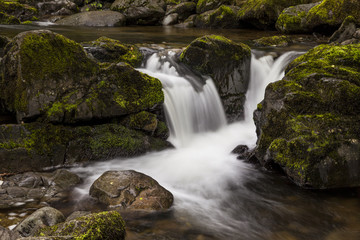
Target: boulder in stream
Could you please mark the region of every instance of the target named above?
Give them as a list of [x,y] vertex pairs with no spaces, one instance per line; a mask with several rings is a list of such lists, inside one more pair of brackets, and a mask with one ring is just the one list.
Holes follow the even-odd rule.
[[207,11],[197,16],[194,22],[195,27],[204,28],[237,28],[239,25],[238,19],[236,14],[239,9],[238,7],[234,6],[229,6],[221,5],[220,7],[214,10]]
[[92,11],[79,13],[71,15],[61,19],[58,21],[56,21],[56,24],[64,25],[77,26],[101,27],[111,27],[124,26],[126,22],[126,19],[124,15],[118,12],[114,11],[105,10],[103,11]]
[[235,121],[243,118],[244,111],[243,106],[245,99],[245,94],[247,90],[249,78],[251,53],[250,49],[247,45],[240,43],[236,43],[224,37],[215,35],[209,35],[193,40],[183,51],[180,57],[181,61],[202,74],[205,75],[211,76],[215,83],[224,107],[225,112],[229,121]]
[[170,208],[173,202],[173,195],[159,184],[156,180],[144,174],[131,170],[125,171],[108,171],[102,174],[92,185],[90,189],[90,195],[96,198],[101,202],[112,207],[117,207],[121,209],[163,210]]
[[321,189],[351,187],[360,187],[360,181],[360,80],[360,44],[355,44],[341,46],[321,45],[314,48],[304,55],[299,57],[288,66],[285,77],[279,81],[268,85],[263,102],[258,107],[254,114],[258,137],[255,153],[262,165],[270,165],[274,163],[281,166],[288,176],[297,184],[303,187]]

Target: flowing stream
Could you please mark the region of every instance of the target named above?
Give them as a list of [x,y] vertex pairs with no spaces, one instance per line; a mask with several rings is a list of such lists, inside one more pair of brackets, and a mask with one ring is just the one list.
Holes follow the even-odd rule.
[[[138,70],[160,79],[164,85],[166,118],[171,128],[170,140],[177,148],[128,159],[117,159],[71,169],[85,179],[84,184],[75,190],[74,195],[79,201],[87,196],[91,184],[105,171],[132,169],[146,174],[154,178],[174,195],[175,200],[170,216],[165,217],[166,221],[160,220],[145,224],[138,221],[130,226],[137,225],[127,239],[248,239],[340,239],[327,237],[335,232],[345,233],[347,225],[347,211],[339,213],[338,201],[332,201],[328,196],[299,189],[284,177],[274,173],[270,174],[252,165],[237,159],[231,152],[238,144],[244,144],[251,148],[255,146],[256,140],[255,126],[252,120],[252,113],[258,103],[262,100],[267,83],[282,79],[286,65],[301,53],[295,52],[288,52],[275,59],[270,55],[257,58],[253,54],[251,65],[251,77],[247,96],[245,120],[228,125],[212,79],[208,78],[197,87],[179,74],[179,68],[166,59],[176,53],[169,52],[164,58],[155,52],[147,61],[144,68]],[[353,199],[343,196],[342,204],[357,204]],[[360,216],[357,214],[355,222],[360,226]],[[324,197],[327,203],[321,202]],[[175,221],[175,226],[170,227]]]

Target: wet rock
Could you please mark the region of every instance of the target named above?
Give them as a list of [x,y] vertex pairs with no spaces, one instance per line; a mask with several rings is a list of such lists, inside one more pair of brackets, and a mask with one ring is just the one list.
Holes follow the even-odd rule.
[[20,20],[17,18],[11,15],[1,12],[0,13],[0,24],[7,24],[5,25],[14,24],[20,24]]
[[124,44],[117,40],[105,37],[101,37],[94,41],[83,43],[83,45],[87,53],[91,54],[97,61],[102,62],[110,62],[112,63],[125,62],[129,64],[134,67],[140,67],[143,57],[138,47],[134,45]]
[[158,182],[146,175],[132,170],[127,171],[107,171],[94,182],[90,189],[90,195],[96,198],[101,202],[112,207],[116,207],[124,209],[162,210],[170,208],[173,202],[173,195],[168,191],[157,183]]
[[115,0],[111,6],[111,10],[120,12],[125,15],[128,24],[133,25],[131,24],[140,25],[157,25],[161,23],[163,18],[165,15],[166,3],[162,0],[152,0],[148,1],[142,0],[124,0],[126,1],[120,0]]
[[202,74],[205,75],[211,76],[215,83],[224,107],[228,120],[233,121],[238,120],[243,118],[244,111],[243,106],[245,99],[245,94],[247,90],[249,78],[250,60],[251,55],[249,47],[243,44],[238,44],[221,36],[211,35],[195,39],[182,53],[180,57],[181,61]]
[[13,231],[17,234],[22,237],[27,237],[32,236],[36,233],[42,228],[46,227],[47,226],[52,226],[59,223],[64,221],[65,219],[64,215],[59,211],[53,208],[49,207],[45,207],[40,209],[39,209],[26,218],[15,227]]
[[86,216],[92,213],[88,211],[77,211],[75,212],[74,212],[66,218],[66,222],[73,220],[80,217]]
[[178,23],[178,16],[180,16],[176,13],[171,13],[173,14],[170,14],[164,17],[163,22],[162,20],[162,25],[166,26],[170,25],[174,25],[174,24]]
[[247,0],[242,6],[239,12],[238,11],[238,16],[241,22],[259,29],[274,29],[276,21],[283,10],[288,7],[297,5],[302,4],[315,2],[318,0],[290,0],[286,1],[280,0]]
[[102,11],[92,11],[79,13],[63,18],[55,23],[58,24],[63,25],[78,26],[102,27],[110,27],[123,26],[126,24],[126,20],[124,15],[118,12],[114,11],[109,11],[106,10]]
[[236,154],[238,159],[247,159],[250,153],[249,150],[248,146],[244,145],[239,145],[234,149],[233,149],[231,153]]
[[12,235],[13,236],[12,232],[8,229],[1,226],[0,227],[0,239],[3,240],[11,240],[13,239]]
[[72,239],[117,239],[121,240],[125,239],[125,223],[119,213],[115,211],[111,211],[109,212],[105,212],[90,214],[85,216],[79,217],[73,220],[58,224],[53,227],[45,228],[41,230],[38,234],[40,236],[47,236],[52,238],[50,239],[58,239],[58,237],[68,237]]
[[302,4],[294,6],[292,6],[283,10],[283,11],[278,18],[275,25],[277,30],[278,30],[284,33],[306,33],[311,32],[311,29],[309,29],[306,23],[306,17],[310,10],[321,3],[321,1],[314,3]]
[[341,46],[321,45],[311,50],[306,54],[293,61],[286,70],[285,78],[280,81],[270,84],[266,89],[264,101],[254,114],[254,119],[257,127],[258,139],[255,155],[263,165],[274,163],[280,165],[289,177],[300,186],[320,189],[331,188],[360,187],[360,141],[359,137],[360,121],[360,85],[359,78],[360,72],[359,61],[360,57],[359,44]]
[[196,13],[201,14],[205,12],[219,8],[222,5],[230,5],[234,2],[231,0],[201,0],[197,2],[196,9]]
[[236,15],[236,14],[239,9],[238,7],[232,6],[227,6],[223,5],[218,8],[218,9],[205,12],[197,16],[194,22],[194,26],[201,28],[236,28],[239,26],[238,19]]
[[260,47],[266,47],[270,46],[283,47],[287,46],[292,43],[292,40],[288,37],[283,35],[281,36],[264,37],[256,40],[254,40],[255,46]]
[[346,18],[338,30],[334,32],[332,36],[330,37],[329,42],[334,42],[339,43],[343,42],[352,38],[356,31],[356,20],[351,16],[350,16]]
[[17,1],[1,1],[0,4],[0,12],[8,15],[19,20],[19,23],[24,21],[35,20],[37,19],[37,13],[38,13],[37,9],[27,4],[23,4]]
[[70,0],[55,0],[53,1],[40,1],[36,3],[36,8],[38,9],[39,13],[41,19],[45,19],[50,16],[64,16],[74,14],[78,12],[79,10],[77,4]]
[[174,5],[168,5],[167,8],[165,16],[166,14],[166,16],[174,14],[177,14],[178,17],[177,17],[179,21],[183,21],[187,19],[190,15],[195,14],[196,10],[196,4],[193,2],[186,2],[182,3]]

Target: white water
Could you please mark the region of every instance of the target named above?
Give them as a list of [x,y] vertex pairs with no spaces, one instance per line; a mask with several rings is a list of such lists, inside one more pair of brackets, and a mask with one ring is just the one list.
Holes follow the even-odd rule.
[[236,159],[236,156],[230,153],[238,144],[245,144],[251,148],[255,146],[256,140],[255,126],[252,121],[252,113],[258,103],[262,100],[267,83],[282,79],[284,68],[296,53],[286,53],[275,61],[269,55],[258,59],[252,56],[251,73],[251,80],[247,97],[245,121],[227,125],[222,108],[211,79],[207,80],[202,92],[196,92],[186,80],[177,74],[176,70],[167,63],[160,64],[156,55],[149,59],[146,69],[140,69],[144,72],[160,79],[164,86],[166,115],[173,128],[170,140],[177,148],[130,159],[115,159],[111,161],[96,163],[91,166],[72,170],[87,177],[82,188],[77,189],[78,193],[86,195],[92,182],[107,170],[133,169],[151,176],[174,195],[175,201],[173,208],[176,217],[184,219],[192,225],[216,234],[214,235],[236,239],[256,239],[259,233],[252,216],[244,206],[244,202],[234,199],[234,188],[245,199],[251,200],[256,197],[244,186],[247,182],[258,178],[259,174],[252,166]]

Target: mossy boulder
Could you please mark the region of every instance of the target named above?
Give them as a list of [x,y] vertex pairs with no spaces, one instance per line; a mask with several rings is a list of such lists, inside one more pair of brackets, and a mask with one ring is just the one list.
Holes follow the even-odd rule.
[[243,106],[248,85],[250,68],[250,62],[251,54],[250,49],[247,45],[236,43],[224,37],[215,35],[209,35],[196,39],[187,46],[180,56],[181,61],[200,73],[204,75],[211,76],[215,83],[224,107],[228,120],[232,121],[240,119],[243,117]]
[[360,187],[360,130],[360,57],[359,44],[352,45],[340,46],[321,45],[311,50],[306,54],[293,61],[287,69],[283,80],[270,84],[266,90],[265,97],[261,105],[254,113],[255,122],[257,127],[258,139],[255,155],[263,165],[279,164],[292,180],[300,186],[320,189],[329,188]]
[[318,1],[316,0],[247,0],[242,6],[239,12],[238,11],[238,16],[241,22],[259,29],[275,29],[275,24],[280,14],[285,8],[296,5],[310,3]]
[[142,0],[115,0],[111,6],[111,10],[120,12],[120,13],[124,14],[126,18],[127,24],[132,25],[160,25],[165,15],[166,4],[164,0],[152,0],[148,1]]
[[219,8],[205,12],[197,16],[194,22],[195,27],[202,28],[237,28],[239,25],[237,17],[237,12],[240,8],[233,6],[227,6],[223,5],[219,7]]
[[95,213],[84,216],[49,227],[41,229],[35,236],[39,237],[49,237],[46,239],[109,239],[113,239],[124,240],[126,232],[125,231],[125,223],[121,216],[118,212],[114,211],[105,212]]
[[360,2],[355,0],[343,0],[339,1],[335,0],[324,0],[315,4],[302,5],[285,9],[278,18],[276,25],[277,29],[286,33],[299,33],[318,32],[328,34],[332,33],[339,28],[343,21],[349,16],[353,16],[356,21],[356,24],[360,24]]
[[167,6],[166,12],[166,16],[170,15],[171,14],[178,14],[178,19],[179,21],[183,21],[189,17],[190,15],[195,14],[196,10],[196,3],[192,2],[186,2],[178,4]]
[[265,37],[255,40],[254,41],[255,46],[260,47],[267,47],[271,46],[282,47],[287,46],[292,43],[292,41],[288,36],[280,35],[282,36],[277,36]]
[[198,0],[196,6],[196,13],[200,14],[205,12],[219,8],[222,5],[231,5],[235,2],[232,0]]
[[[119,124],[103,124],[91,126],[67,126],[37,123],[30,123],[19,125],[0,125],[0,173],[13,172],[38,171],[56,166],[67,166],[75,163],[109,159],[119,156],[127,157],[139,155],[149,151],[156,151],[164,149],[170,146],[164,138],[151,136],[142,130],[133,130]],[[163,131],[163,126],[155,127],[155,132],[159,131]],[[144,117],[144,123],[147,117]]]
[[56,22],[56,24],[72,26],[79,26],[100,27],[115,27],[124,26],[126,23],[126,19],[124,15],[118,12],[114,11],[105,10],[103,11],[93,11],[78,13],[65,17]]
[[3,12],[0,12],[0,24],[7,24],[5,25],[12,24],[19,24],[21,23],[19,19],[13,16]]
[[105,37],[101,37],[96,40],[91,42],[83,43],[86,51],[90,54],[97,60],[100,62],[109,62],[113,63],[124,62],[129,64],[134,67],[140,67],[143,57],[138,47],[134,45],[124,44],[117,40]]
[[[35,120],[58,123],[75,123],[114,118],[155,108],[163,103],[164,97],[162,90],[162,85],[159,80],[139,72],[124,62],[116,64],[99,64],[88,57],[82,46],[58,34],[47,31],[32,31],[19,34],[8,45],[5,51],[5,55],[2,61],[2,68],[3,74],[0,84],[4,87],[0,90],[1,98],[9,112],[16,113],[18,122],[30,122]],[[134,65],[139,64],[141,57],[139,50],[133,46],[126,46],[108,38],[101,38],[92,45],[101,45],[107,52],[110,59],[115,57],[119,61],[126,61]]]
[[284,33],[306,33],[311,32],[311,30],[307,25],[307,21],[306,17],[311,9],[315,6],[319,5],[322,2],[320,1],[316,3],[303,4],[292,6],[283,10],[283,11],[278,18],[275,25],[276,29]]
[[[16,1],[1,1],[0,4],[0,12],[5,13],[18,19],[22,22],[25,21],[37,20],[38,10],[34,7],[26,4],[22,4]],[[14,23],[9,23],[12,24]]]
[[155,210],[165,210],[171,207],[173,200],[173,195],[159,184],[156,180],[144,174],[131,170],[127,170],[123,171],[108,171],[102,174],[92,185],[90,189],[90,196],[97,198],[101,202],[112,207],[117,207],[121,209]]

